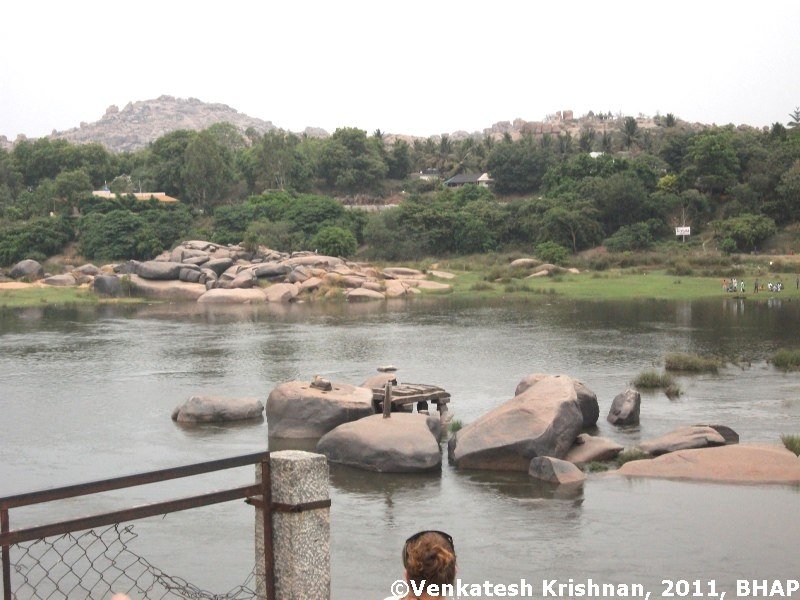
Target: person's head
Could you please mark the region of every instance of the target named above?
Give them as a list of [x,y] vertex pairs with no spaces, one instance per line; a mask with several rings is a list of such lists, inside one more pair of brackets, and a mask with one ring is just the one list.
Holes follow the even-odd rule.
[[408,538],[404,546],[402,556],[407,580],[420,584],[424,580],[426,588],[429,584],[441,585],[454,583],[456,574],[456,556],[452,537],[441,531],[422,531]]

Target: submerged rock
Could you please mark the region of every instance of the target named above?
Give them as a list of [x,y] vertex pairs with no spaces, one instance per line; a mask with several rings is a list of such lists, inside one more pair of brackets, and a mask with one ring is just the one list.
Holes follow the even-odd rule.
[[800,459],[793,453],[781,446],[773,445],[749,445],[736,444],[709,448],[681,450],[663,455],[657,458],[627,462],[615,473],[626,476],[751,484],[800,484]]
[[317,445],[317,451],[327,456],[329,461],[367,470],[381,472],[421,472],[441,467],[441,451],[438,443],[439,419],[418,414],[393,413],[389,419],[380,414],[372,415],[353,422],[342,424],[323,436]]
[[529,467],[528,474],[533,478],[552,483],[561,484],[573,484],[583,482],[586,478],[585,474],[576,466],[570,462],[550,457],[536,457],[531,460]]
[[174,409],[172,413],[172,420],[182,423],[201,423],[237,421],[250,419],[261,418],[264,408],[262,402],[253,397],[230,398],[215,396],[192,396],[185,402]]
[[652,456],[657,456],[667,453],[685,449],[698,448],[703,448],[711,446],[719,446],[727,444],[725,438],[714,429],[707,426],[682,427],[651,440],[644,441],[638,445],[639,449]]
[[574,444],[563,459],[581,468],[592,461],[607,461],[612,460],[621,453],[624,447],[606,438],[593,436],[583,433],[577,437]]
[[342,383],[333,382],[332,389],[328,391],[313,388],[309,382],[294,381],[278,385],[270,394],[267,401],[268,436],[279,438],[319,438],[339,425],[374,414],[371,390]]

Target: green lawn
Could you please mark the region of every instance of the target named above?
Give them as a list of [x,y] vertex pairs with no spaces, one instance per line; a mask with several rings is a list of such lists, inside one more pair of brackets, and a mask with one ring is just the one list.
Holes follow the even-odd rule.
[[48,305],[93,304],[110,302],[115,303],[130,303],[141,302],[141,299],[133,298],[109,299],[99,297],[90,290],[86,289],[70,287],[53,287],[43,286],[41,287],[32,287],[21,289],[8,290],[0,289],[0,308],[13,308]]

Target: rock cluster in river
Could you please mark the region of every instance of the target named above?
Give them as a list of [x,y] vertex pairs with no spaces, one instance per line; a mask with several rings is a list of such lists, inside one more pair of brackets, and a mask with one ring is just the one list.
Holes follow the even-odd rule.
[[205,241],[187,241],[149,261],[131,261],[99,267],[88,264],[63,274],[48,276],[38,262],[30,260],[21,261],[12,268],[11,276],[18,279],[41,280],[44,285],[67,286],[91,284],[96,293],[106,296],[130,295],[161,300],[195,301],[212,304],[253,304],[267,302],[287,303],[301,299],[341,297],[351,302],[373,301],[415,295],[422,291],[449,292],[453,287],[436,279],[452,279],[452,274],[441,272],[428,274],[418,270],[404,267],[395,267],[379,270],[369,264],[353,262],[337,257],[319,255],[313,252],[284,253],[262,247],[255,252],[249,252],[240,246],[226,246]]

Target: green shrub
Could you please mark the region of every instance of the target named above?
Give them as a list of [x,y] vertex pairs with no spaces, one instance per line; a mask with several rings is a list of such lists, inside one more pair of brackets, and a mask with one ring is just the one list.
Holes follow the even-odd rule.
[[[756,246],[776,232],[776,226],[773,220],[764,216],[745,213],[736,217],[714,221],[709,224],[713,229],[716,238],[720,240],[720,249],[728,253],[732,251],[752,251]],[[729,240],[733,241],[735,249],[730,251],[731,246]]]
[[780,349],[772,355],[769,360],[775,367],[786,370],[796,370],[800,369],[800,350]]
[[668,274],[676,276],[691,276],[694,272],[688,262],[684,261],[675,261],[669,269],[667,269]]
[[561,264],[565,262],[569,255],[569,251],[564,247],[552,241],[548,241],[537,245],[535,249],[536,257],[546,263]]
[[677,398],[681,396],[683,392],[682,388],[676,383],[670,383],[664,390],[665,394],[668,398],[673,399]]
[[665,356],[665,369],[669,371],[694,372],[699,373],[703,372],[716,373],[722,365],[720,360],[713,358],[707,358],[694,354],[676,353],[672,353]]
[[675,384],[675,382],[672,376],[666,372],[660,373],[654,370],[647,370],[640,373],[632,382],[636,388],[645,389],[665,389]]
[[616,461],[619,467],[628,462],[638,460],[647,459],[651,458],[650,456],[641,450],[636,448],[626,450],[621,453],[617,456]]
[[800,435],[781,434],[781,440],[786,448],[800,457]]
[[653,238],[650,229],[646,223],[636,223],[620,227],[612,236],[605,240],[604,244],[608,250],[613,252],[634,251],[644,250],[650,247],[653,242]]
[[607,471],[611,468],[608,463],[596,461],[592,461],[584,466],[584,471],[589,473],[596,472],[603,472]]
[[349,231],[340,227],[334,226],[330,226],[320,229],[314,237],[311,242],[316,251],[322,254],[332,256],[348,257],[353,255],[357,249],[357,242],[355,236]]
[[463,428],[463,422],[458,419],[452,419],[449,424],[448,428],[451,434],[453,434],[457,432]]
[[7,266],[27,258],[42,261],[48,256],[61,252],[64,246],[72,237],[73,233],[69,224],[65,219],[57,217],[32,218],[29,222],[17,223],[0,228],[0,265]]
[[495,288],[492,284],[485,281],[479,281],[475,283],[470,287],[470,291],[485,291],[492,290]]
[[88,258],[101,260],[130,259],[146,260],[151,258],[165,248],[152,227],[143,217],[128,210],[121,209],[106,213],[94,212],[87,215],[82,219],[79,228],[79,234],[82,253]]
[[738,252],[736,241],[730,237],[726,237],[719,241],[719,250],[724,253],[728,255]]

